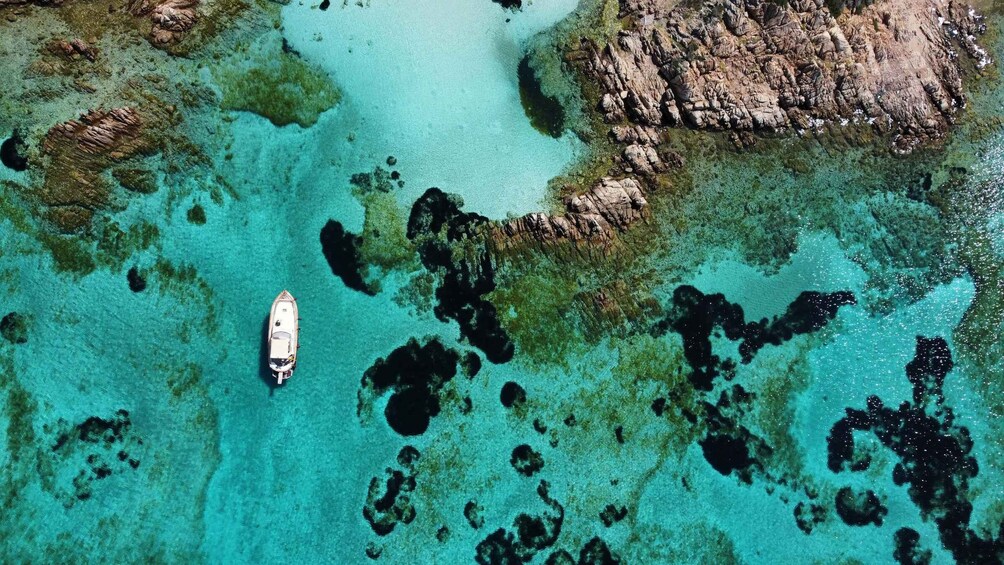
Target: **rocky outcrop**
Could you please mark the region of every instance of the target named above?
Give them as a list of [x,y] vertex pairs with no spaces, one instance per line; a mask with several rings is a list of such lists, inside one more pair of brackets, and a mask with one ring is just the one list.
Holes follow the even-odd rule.
[[184,36],[198,21],[197,9],[199,4],[199,0],[133,0],[129,7],[130,13],[136,16],[148,16],[153,25],[150,34],[150,40],[154,45],[163,47],[180,41]]
[[863,122],[891,135],[901,149],[940,136],[964,103],[958,45],[981,66],[990,61],[974,39],[985,30],[983,18],[969,7],[953,0],[879,0],[872,5],[834,15],[826,0],[717,0],[703,3],[696,9],[672,0],[626,0],[621,3],[621,17],[632,23],[603,48],[593,45],[585,70],[597,79],[603,92],[598,106],[608,123],[628,121],[646,127],[684,126],[717,130],[757,130],[806,129],[829,123]]
[[49,131],[44,142],[45,152],[56,152],[60,146],[68,144],[83,154],[90,155],[109,154],[110,156],[123,155],[134,151],[138,142],[142,121],[137,111],[129,106],[106,111],[92,110],[77,119],[58,124]]
[[632,178],[616,179],[606,177],[587,193],[570,197],[565,200],[566,213],[559,215],[549,215],[542,213],[533,213],[493,226],[493,239],[498,247],[504,248],[534,241],[544,243],[562,240],[609,242],[616,233],[625,229],[632,223],[644,217],[647,203],[640,184]]
[[101,174],[113,164],[152,150],[152,144],[143,133],[143,122],[138,111],[128,106],[109,110],[92,110],[77,119],[58,124],[49,130],[42,144],[43,152],[49,159],[42,190],[38,194],[42,204],[48,208],[47,217],[61,232],[78,232],[89,225],[94,212],[106,206],[109,200],[111,188]]
[[80,39],[74,39],[70,40],[62,40],[54,41],[50,46],[50,51],[69,60],[76,60],[83,58],[91,62],[95,61],[97,57],[97,50],[91,45]]

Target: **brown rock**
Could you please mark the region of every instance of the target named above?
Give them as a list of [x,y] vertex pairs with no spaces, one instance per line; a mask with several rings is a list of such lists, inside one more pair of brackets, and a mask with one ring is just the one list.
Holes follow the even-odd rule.
[[610,242],[616,232],[625,230],[627,226],[643,217],[647,206],[642,189],[638,182],[630,178],[618,179],[604,178],[587,193],[567,198],[565,202],[566,213],[554,216],[541,213],[533,213],[496,225],[493,229],[493,239],[502,249],[531,241],[546,243],[562,240]]
[[153,44],[161,47],[176,43],[181,40],[184,36],[198,21],[197,9],[200,0],[132,0],[128,11],[135,16],[149,16],[153,25],[150,35],[150,39]]
[[[602,49],[594,46],[585,70],[597,78],[603,91],[599,106],[608,122],[628,121],[644,127],[666,127],[682,123],[698,129],[753,130],[808,129],[826,124],[869,123],[881,132],[893,132],[896,145],[905,149],[943,134],[964,101],[960,66],[954,45],[959,45],[982,66],[990,61],[975,39],[985,28],[982,16],[955,0],[882,0],[856,14],[848,11],[834,19],[824,0],[790,0],[784,6],[769,0],[720,0],[703,2],[698,9],[670,0],[624,0],[620,14],[633,24]],[[624,130],[613,134],[629,143],[637,142]]]
[[113,164],[150,150],[150,145],[142,134],[143,123],[137,111],[126,106],[108,111],[92,110],[79,118],[55,125],[47,134],[42,145],[44,154],[49,157],[43,185],[38,195],[41,202],[47,209],[47,218],[63,232],[81,231],[88,226],[94,213],[108,204],[111,188],[101,174]]

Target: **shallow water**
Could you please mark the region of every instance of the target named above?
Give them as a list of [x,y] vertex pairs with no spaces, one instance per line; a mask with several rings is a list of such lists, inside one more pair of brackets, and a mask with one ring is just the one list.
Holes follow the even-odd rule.
[[[403,230],[413,203],[432,185],[462,196],[465,210],[496,219],[548,208],[548,182],[574,165],[586,146],[569,131],[556,140],[535,130],[520,104],[517,68],[530,40],[576,9],[574,0],[528,3],[517,13],[493,3],[371,0],[365,6],[294,3],[282,8],[282,33],[291,48],[333,77],[343,99],[309,127],[276,127],[258,115],[231,111],[213,128],[192,128],[193,142],[210,150],[210,165],[231,187],[217,203],[194,173],[181,187],[165,176],[157,193],[127,200],[112,216],[124,226],[146,220],[159,228],[157,243],[83,276],[57,272],[50,255],[12,213],[0,222],[2,311],[27,315],[27,341],[0,340],[0,366],[9,373],[3,407],[8,442],[0,449],[6,509],[0,525],[0,561],[364,562],[446,563],[471,562],[501,528],[519,537],[518,521],[532,515],[557,533],[528,554],[538,564],[561,549],[576,557],[596,537],[627,563],[708,562],[893,562],[894,531],[912,527],[935,562],[952,562],[935,523],[891,477],[899,458],[864,431],[853,437],[871,462],[864,472],[828,468],[828,438],[836,422],[874,396],[893,408],[913,398],[905,367],[918,356],[917,336],[944,338],[957,364],[944,381],[945,402],[972,437],[980,473],[967,479],[975,532],[991,537],[1002,518],[1000,426],[994,415],[1000,364],[980,365],[969,338],[957,336],[980,292],[968,271],[932,267],[926,253],[952,254],[965,241],[946,220],[870,169],[850,169],[842,155],[814,162],[811,176],[798,177],[768,154],[753,168],[736,154],[691,157],[694,186],[678,195],[680,218],[652,217],[634,255],[621,266],[616,255],[592,261],[545,251],[498,262],[494,293],[483,293],[517,351],[512,361],[494,365],[450,316],[437,317],[433,287],[443,278],[408,249],[409,260],[367,273],[380,287],[371,295],[345,287],[321,252],[320,231],[330,219],[366,235],[366,212],[388,204],[350,182],[353,173],[396,170],[405,184],[390,192],[400,226],[384,218],[375,228]],[[469,378],[462,367],[433,393],[438,410],[425,433],[404,437],[390,428],[384,410],[400,390],[374,394],[371,369],[410,339],[439,341],[460,356],[477,355],[483,367]],[[268,303],[285,287],[299,299],[302,349],[294,379],[278,389],[262,368],[262,337]],[[744,347],[759,336],[730,337],[724,321],[694,330],[711,316],[673,301],[683,286],[738,307],[746,322],[785,325],[744,359]],[[999,132],[974,145],[987,154],[968,176],[993,212],[981,218],[991,244],[980,257],[1000,261]],[[882,525],[851,526],[831,508],[840,488],[876,491],[886,512]],[[411,476],[414,489],[387,501],[414,519],[392,518],[393,531],[383,533],[364,516],[387,486],[385,469]],[[713,467],[712,439],[742,436],[751,463],[724,473]],[[621,301],[657,304],[623,320],[596,307],[598,292]],[[854,295],[824,316],[797,302],[808,292]],[[793,517],[799,504],[827,506],[809,535]],[[684,333],[708,343],[711,360],[689,357]],[[527,398],[506,408],[499,395],[508,382],[519,383]],[[813,188],[812,217],[783,204]],[[125,271],[135,264],[148,280],[144,292],[130,291]],[[692,378],[702,361],[716,373],[707,391]],[[404,378],[436,372],[422,359],[400,370]],[[206,210],[205,226],[186,221],[186,211],[197,202]],[[525,444],[543,467],[519,463],[515,450]],[[398,455],[407,444],[422,454],[412,469]],[[99,440],[85,440],[88,418],[101,418]],[[906,236],[933,225],[945,239]],[[620,519],[604,518],[608,505],[626,508]],[[469,503],[480,507],[480,526],[464,512]],[[32,181],[0,167],[0,180]],[[2,203],[21,203],[6,186]],[[729,220],[740,208],[746,225]],[[233,142],[219,150],[221,131]]]

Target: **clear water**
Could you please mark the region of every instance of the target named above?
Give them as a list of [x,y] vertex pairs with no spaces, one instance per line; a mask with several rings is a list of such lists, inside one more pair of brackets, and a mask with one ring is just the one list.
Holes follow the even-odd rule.
[[[769,268],[751,260],[727,232],[682,259],[663,249],[641,257],[647,294],[665,306],[681,283],[741,305],[749,321],[778,316],[804,291],[851,291],[859,298],[820,329],[762,349],[750,363],[737,365],[735,381],[759,396],[746,423],[782,453],[749,483],[713,470],[702,453],[700,427],[653,416],[652,401],[686,380],[681,337],[672,332],[654,338],[640,320],[630,333],[591,334],[581,325],[567,324],[573,291],[555,298],[563,307],[541,318],[523,295],[492,294],[507,328],[529,319],[565,356],[544,361],[526,354],[516,330],[517,357],[506,365],[487,363],[473,380],[459,375],[443,390],[441,412],[421,436],[402,438],[383,419],[386,395],[360,415],[360,381],[369,367],[411,338],[438,337],[447,347],[474,352],[454,321],[442,322],[408,292],[411,273],[389,273],[375,297],[345,288],[320,252],[319,231],[332,218],[356,233],[363,229],[364,209],[350,189],[350,176],[381,166],[399,171],[406,185],[393,193],[403,216],[428,186],[461,195],[467,209],[497,220],[547,207],[547,182],[574,165],[586,148],[569,132],[558,140],[534,131],[520,105],[516,68],[531,37],[550,28],[577,7],[575,1],[533,2],[514,14],[487,0],[456,2],[370,0],[366,5],[333,6],[324,11],[297,1],[282,9],[283,35],[303,57],[324,69],[340,87],[344,99],[310,128],[278,127],[251,113],[231,113],[232,157],[211,156],[236,193],[217,206],[200,192],[184,193],[182,206],[167,203],[172,187],[130,202],[116,217],[157,223],[159,243],[128,260],[151,271],[157,260],[195,267],[196,281],[150,276],[146,292],[130,292],[124,270],[99,269],[81,278],[56,272],[48,254],[10,218],[0,221],[1,308],[29,315],[27,343],[0,343],[8,379],[4,409],[8,441],[0,456],[9,499],[0,518],[0,561],[277,563],[365,563],[369,543],[387,563],[459,563],[473,561],[476,546],[497,528],[510,528],[519,513],[547,511],[536,490],[542,478],[565,510],[561,535],[533,561],[542,564],[553,549],[576,555],[596,535],[628,562],[892,562],[894,531],[915,528],[935,562],[951,562],[934,525],[891,478],[894,457],[876,447],[874,470],[861,475],[828,470],[826,436],[847,407],[863,408],[869,394],[894,407],[912,394],[903,369],[914,356],[916,335],[945,337],[954,353],[962,346],[954,336],[978,291],[972,277],[960,272],[883,311],[872,286],[878,266],[849,238],[851,207],[842,233],[819,221],[799,223],[793,252]],[[978,383],[999,377],[998,368],[960,361],[944,383],[947,400],[972,435],[981,473],[969,483],[976,525],[990,529],[1002,519],[1000,428]],[[295,377],[281,389],[270,388],[260,366],[263,323],[270,301],[285,287],[299,299],[303,348]],[[371,478],[382,476],[406,443],[422,453],[411,498],[417,517],[379,537],[362,515]],[[845,485],[880,491],[887,511],[884,526],[848,527],[831,511],[810,536],[798,529],[792,510],[811,486],[829,497]],[[129,412],[131,425],[114,444],[76,442],[54,449],[60,435],[93,416],[109,419],[121,408]],[[544,468],[530,479],[513,471],[509,455],[522,442],[543,455]],[[981,145],[990,155],[972,170],[975,178],[1000,176],[999,135]],[[559,277],[577,291],[595,289],[594,274],[574,260]],[[520,382],[529,400],[519,411],[501,406],[499,392],[507,381]],[[106,463],[111,475],[86,482],[88,498],[77,497],[76,473]],[[607,528],[598,517],[607,504],[625,505],[628,518]],[[990,216],[991,258],[1002,255],[1001,213]],[[742,170],[705,184],[726,184],[724,193],[748,190]],[[483,507],[484,526],[472,529],[462,512],[472,499]],[[716,355],[738,358],[736,341],[712,335]],[[498,277],[503,290],[517,286],[524,274],[518,262]],[[185,212],[194,201],[206,206],[206,225],[185,222]],[[699,180],[685,203],[687,213],[706,209]],[[782,472],[797,477],[797,487],[777,483]],[[26,180],[0,168],[0,179]],[[614,439],[619,424],[627,441]]]

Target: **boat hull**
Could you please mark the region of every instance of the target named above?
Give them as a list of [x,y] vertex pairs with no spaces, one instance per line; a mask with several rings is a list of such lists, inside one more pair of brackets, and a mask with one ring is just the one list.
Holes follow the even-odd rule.
[[291,377],[296,366],[298,344],[298,310],[295,298],[285,289],[273,301],[270,313],[266,346],[269,353],[269,364],[272,375],[280,386],[287,379]]

